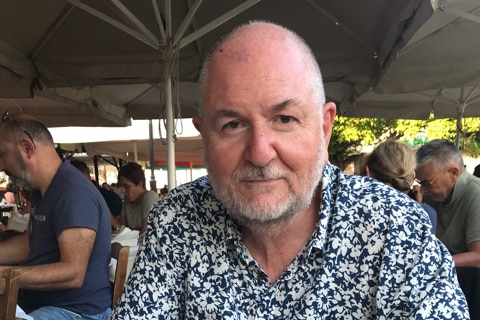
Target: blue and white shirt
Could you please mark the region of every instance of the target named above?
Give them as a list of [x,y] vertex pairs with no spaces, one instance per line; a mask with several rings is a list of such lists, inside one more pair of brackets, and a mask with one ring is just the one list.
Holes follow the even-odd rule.
[[171,191],[166,199],[156,204],[150,213],[148,229],[123,294],[112,315],[112,319],[469,319],[468,312],[464,296],[458,284],[451,256],[443,245],[432,235],[430,223],[424,210],[406,196],[387,186],[365,177],[345,175],[336,167],[327,164],[323,174],[322,204],[316,230],[304,248],[273,285],[266,274],[252,257],[243,243],[241,233],[222,205],[213,194],[208,178],[204,177]]

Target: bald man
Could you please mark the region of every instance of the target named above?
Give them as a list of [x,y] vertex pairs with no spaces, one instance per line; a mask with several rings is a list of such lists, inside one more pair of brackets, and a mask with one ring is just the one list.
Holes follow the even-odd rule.
[[347,176],[329,163],[327,150],[336,111],[335,103],[326,103],[320,70],[314,56],[303,40],[289,30],[270,23],[253,22],[236,29],[215,47],[205,63],[201,78],[202,106],[193,122],[203,137],[208,175],[171,191],[165,200],[156,204],[150,213],[147,232],[124,292],[112,315],[113,319],[134,318],[190,319],[410,319],[468,319],[468,313],[464,296],[456,280],[451,256],[446,249],[431,233],[431,228],[421,207],[394,189],[364,177]]

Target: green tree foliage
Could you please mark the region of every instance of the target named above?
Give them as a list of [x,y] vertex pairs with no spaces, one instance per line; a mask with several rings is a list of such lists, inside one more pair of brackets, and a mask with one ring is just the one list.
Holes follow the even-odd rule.
[[350,162],[352,158],[360,154],[363,147],[374,144],[376,140],[386,134],[390,130],[392,120],[363,118],[350,118],[337,116],[333,127],[331,140],[329,146],[329,157],[331,162],[343,169]]
[[[343,169],[354,159],[361,153],[363,147],[368,146],[373,146],[385,140],[393,138],[398,139],[414,147],[419,146],[430,140],[437,139],[447,139],[453,142],[455,141],[457,129],[456,119],[439,119],[435,120],[433,115],[427,120],[390,120],[371,118],[349,118],[337,116],[333,129],[331,141],[329,147],[329,157],[331,162]],[[466,154],[473,157],[480,157],[480,118],[466,118],[462,120],[462,132],[460,136],[459,148]]]

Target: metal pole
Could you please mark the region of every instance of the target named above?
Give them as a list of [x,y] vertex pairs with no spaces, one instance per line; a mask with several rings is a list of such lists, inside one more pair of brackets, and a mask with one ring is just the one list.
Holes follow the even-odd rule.
[[169,190],[170,190],[176,187],[176,177],[175,154],[175,149],[173,135],[174,132],[173,121],[172,91],[171,76],[169,75],[167,79],[165,87],[166,107],[166,123],[167,121],[166,127],[167,149],[167,164],[168,186]]
[[99,175],[98,160],[98,156],[96,155],[93,156],[94,169],[95,177],[95,181],[97,185],[101,185],[99,183]]
[[169,62],[165,82],[165,96],[166,118],[166,130],[167,162],[167,166],[168,186],[169,190],[173,189],[176,185],[175,149],[174,142],[174,129],[172,86],[172,68],[169,66],[174,63],[171,60],[174,56],[173,52],[174,48],[173,39],[171,11],[171,0],[167,0],[165,3],[166,25],[167,47],[167,55],[169,58]]
[[155,161],[154,157],[154,153],[153,132],[153,128],[152,121],[153,120],[149,119],[149,141],[150,161],[151,176],[150,185],[150,190],[157,192],[157,187],[154,172]]

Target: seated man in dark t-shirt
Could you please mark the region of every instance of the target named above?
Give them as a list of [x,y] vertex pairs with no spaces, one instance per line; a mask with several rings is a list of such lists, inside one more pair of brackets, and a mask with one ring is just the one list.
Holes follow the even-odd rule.
[[6,113],[0,122],[0,143],[2,170],[11,177],[33,190],[29,226],[23,234],[0,242],[0,272],[14,265],[21,268],[19,304],[33,319],[87,319],[107,320],[111,313],[112,291],[109,279],[108,266],[111,259],[111,229],[107,204],[95,186],[82,177],[81,173],[68,162],[63,162],[56,152],[52,136],[46,127],[37,120],[25,114],[13,115]]

